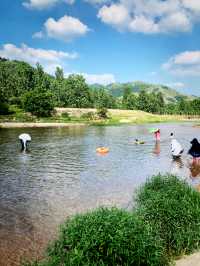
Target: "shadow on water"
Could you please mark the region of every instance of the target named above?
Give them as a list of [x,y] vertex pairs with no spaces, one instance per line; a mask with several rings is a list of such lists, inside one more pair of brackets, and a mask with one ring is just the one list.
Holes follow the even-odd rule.
[[[19,265],[20,257],[28,258],[40,256],[48,242],[56,236],[59,223],[63,222],[65,218],[78,212],[82,212],[100,206],[117,206],[127,208],[132,207],[132,196],[134,189],[138,188],[146,179],[154,174],[170,172],[178,175],[200,189],[200,166],[192,165],[188,156],[185,152],[181,159],[175,161],[171,158],[169,137],[171,132],[175,132],[178,139],[186,151],[190,148],[190,140],[199,135],[200,129],[193,127],[189,124],[174,124],[160,124],[161,131],[161,142],[155,142],[153,135],[149,133],[148,128],[155,125],[100,127],[85,127],[33,129],[0,129],[0,262],[1,266]],[[32,136],[32,140],[29,146],[29,152],[20,152],[20,143],[17,136],[25,131]],[[103,157],[96,153],[96,148],[101,146],[109,147],[110,152]],[[135,138],[145,140],[145,145],[135,145]]]

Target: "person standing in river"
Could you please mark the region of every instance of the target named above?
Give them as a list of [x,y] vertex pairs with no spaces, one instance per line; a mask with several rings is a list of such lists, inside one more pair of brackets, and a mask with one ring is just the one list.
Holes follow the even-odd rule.
[[200,162],[200,144],[196,138],[195,138],[190,142],[192,145],[188,152],[193,158],[193,163],[196,163]]
[[158,140],[159,142],[160,140],[160,129],[158,129],[158,130],[154,132],[155,138],[157,143]]

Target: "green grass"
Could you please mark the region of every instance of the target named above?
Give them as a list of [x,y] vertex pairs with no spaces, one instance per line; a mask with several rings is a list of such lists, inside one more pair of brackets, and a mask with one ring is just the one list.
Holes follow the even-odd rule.
[[0,115],[0,122],[35,122],[37,121],[36,117],[33,116],[28,113],[24,112],[23,110],[18,107],[14,105],[10,105],[9,108],[10,114],[8,115]]
[[48,256],[46,260],[40,263],[31,265],[50,266],[69,266],[99,266],[123,265],[126,266],[132,265],[137,266],[141,265],[150,266],[159,266],[169,265],[168,259],[165,255],[165,251],[163,243],[159,236],[154,234],[152,228],[137,216],[126,211],[114,208],[110,209],[103,208],[84,214],[75,216],[75,217],[67,221],[62,227],[59,239],[48,249]]
[[173,259],[200,249],[200,194],[183,181],[172,175],[157,175],[148,180],[137,192],[134,199],[136,203],[134,210],[130,212],[115,208],[110,209],[106,208],[101,208],[85,214],[76,215],[64,223],[61,228],[60,234],[57,240],[51,244],[43,261],[23,264],[27,266],[91,266],[127,266],[131,265],[136,266],[160,266],[171,265]]
[[183,181],[179,180],[176,176],[168,175],[164,176],[158,175],[153,177],[139,190],[136,198],[138,214],[142,216],[144,220],[150,223],[160,235],[166,244],[166,248],[168,253],[174,256],[178,256],[184,254],[188,254],[200,248],[200,194]]

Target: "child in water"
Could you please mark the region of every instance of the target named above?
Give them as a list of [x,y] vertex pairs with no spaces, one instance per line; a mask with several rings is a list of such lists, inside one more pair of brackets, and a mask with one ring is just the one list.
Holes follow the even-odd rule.
[[188,152],[193,158],[193,163],[199,162],[200,160],[200,144],[196,138],[194,138],[191,142],[192,146]]
[[160,141],[160,129],[158,129],[158,130],[154,132],[155,137],[156,141]]

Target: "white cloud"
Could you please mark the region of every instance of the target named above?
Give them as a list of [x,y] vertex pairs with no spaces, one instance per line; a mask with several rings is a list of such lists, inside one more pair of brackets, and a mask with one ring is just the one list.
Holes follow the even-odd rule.
[[67,77],[71,74],[77,74],[82,75],[85,79],[88,84],[99,84],[104,85],[104,86],[109,84],[117,82],[116,81],[114,75],[112,74],[107,73],[103,74],[93,74],[83,73],[79,73],[74,71],[73,73],[72,72],[70,73],[65,73],[66,78]]
[[191,30],[192,28],[192,21],[189,17],[185,12],[179,12],[181,11],[170,14],[162,19],[159,24],[160,32],[163,30],[165,32],[186,32]]
[[182,0],[183,5],[187,8],[192,10],[196,12],[200,11],[200,1],[198,0]]
[[144,16],[137,16],[130,22],[129,26],[129,30],[133,32],[137,32],[150,33],[155,33],[159,32],[159,28],[157,24],[155,24],[153,20],[151,18],[147,18]]
[[94,84],[109,85],[107,84],[115,83],[115,78],[113,74],[88,74],[84,73],[82,74],[85,78],[87,83],[90,84]]
[[32,37],[35,38],[42,39],[44,36],[42,31],[34,33]]
[[108,4],[101,7],[99,11],[97,16],[101,19],[101,21],[112,26],[120,31],[123,30],[134,32],[139,32],[147,34],[167,33],[176,32],[186,32],[191,30],[194,24],[199,21],[200,13],[200,1],[196,0],[130,0],[120,0],[116,3]]
[[68,42],[78,37],[84,36],[90,29],[78,19],[70,16],[65,15],[56,21],[54,18],[50,18],[45,22],[44,27],[44,31],[41,31],[34,34],[33,35],[34,38],[40,38],[45,36],[56,39],[61,40]]
[[162,66],[163,69],[175,75],[188,76],[200,76],[200,51],[187,51],[180,53],[172,57],[165,63]]
[[0,57],[9,58],[7,59],[14,60],[19,60],[27,62],[31,64],[31,65],[35,65],[38,62],[42,64],[46,71],[47,69],[49,73],[52,73],[56,67],[56,66],[60,66],[64,65],[66,60],[70,60],[75,59],[78,57],[77,53],[68,53],[66,52],[53,50],[37,49],[26,46],[28,45],[22,44],[20,48],[12,44],[5,44],[0,51]]
[[23,2],[23,6],[24,6],[29,9],[36,9],[41,10],[50,8],[55,5],[59,3],[64,2],[68,4],[73,4],[75,0],[28,0],[25,2]]
[[104,23],[109,24],[121,30],[121,29],[126,28],[126,27],[130,20],[128,10],[123,5],[119,4],[112,4],[111,6],[107,6],[105,5],[99,10],[98,14],[98,18],[100,18]]

